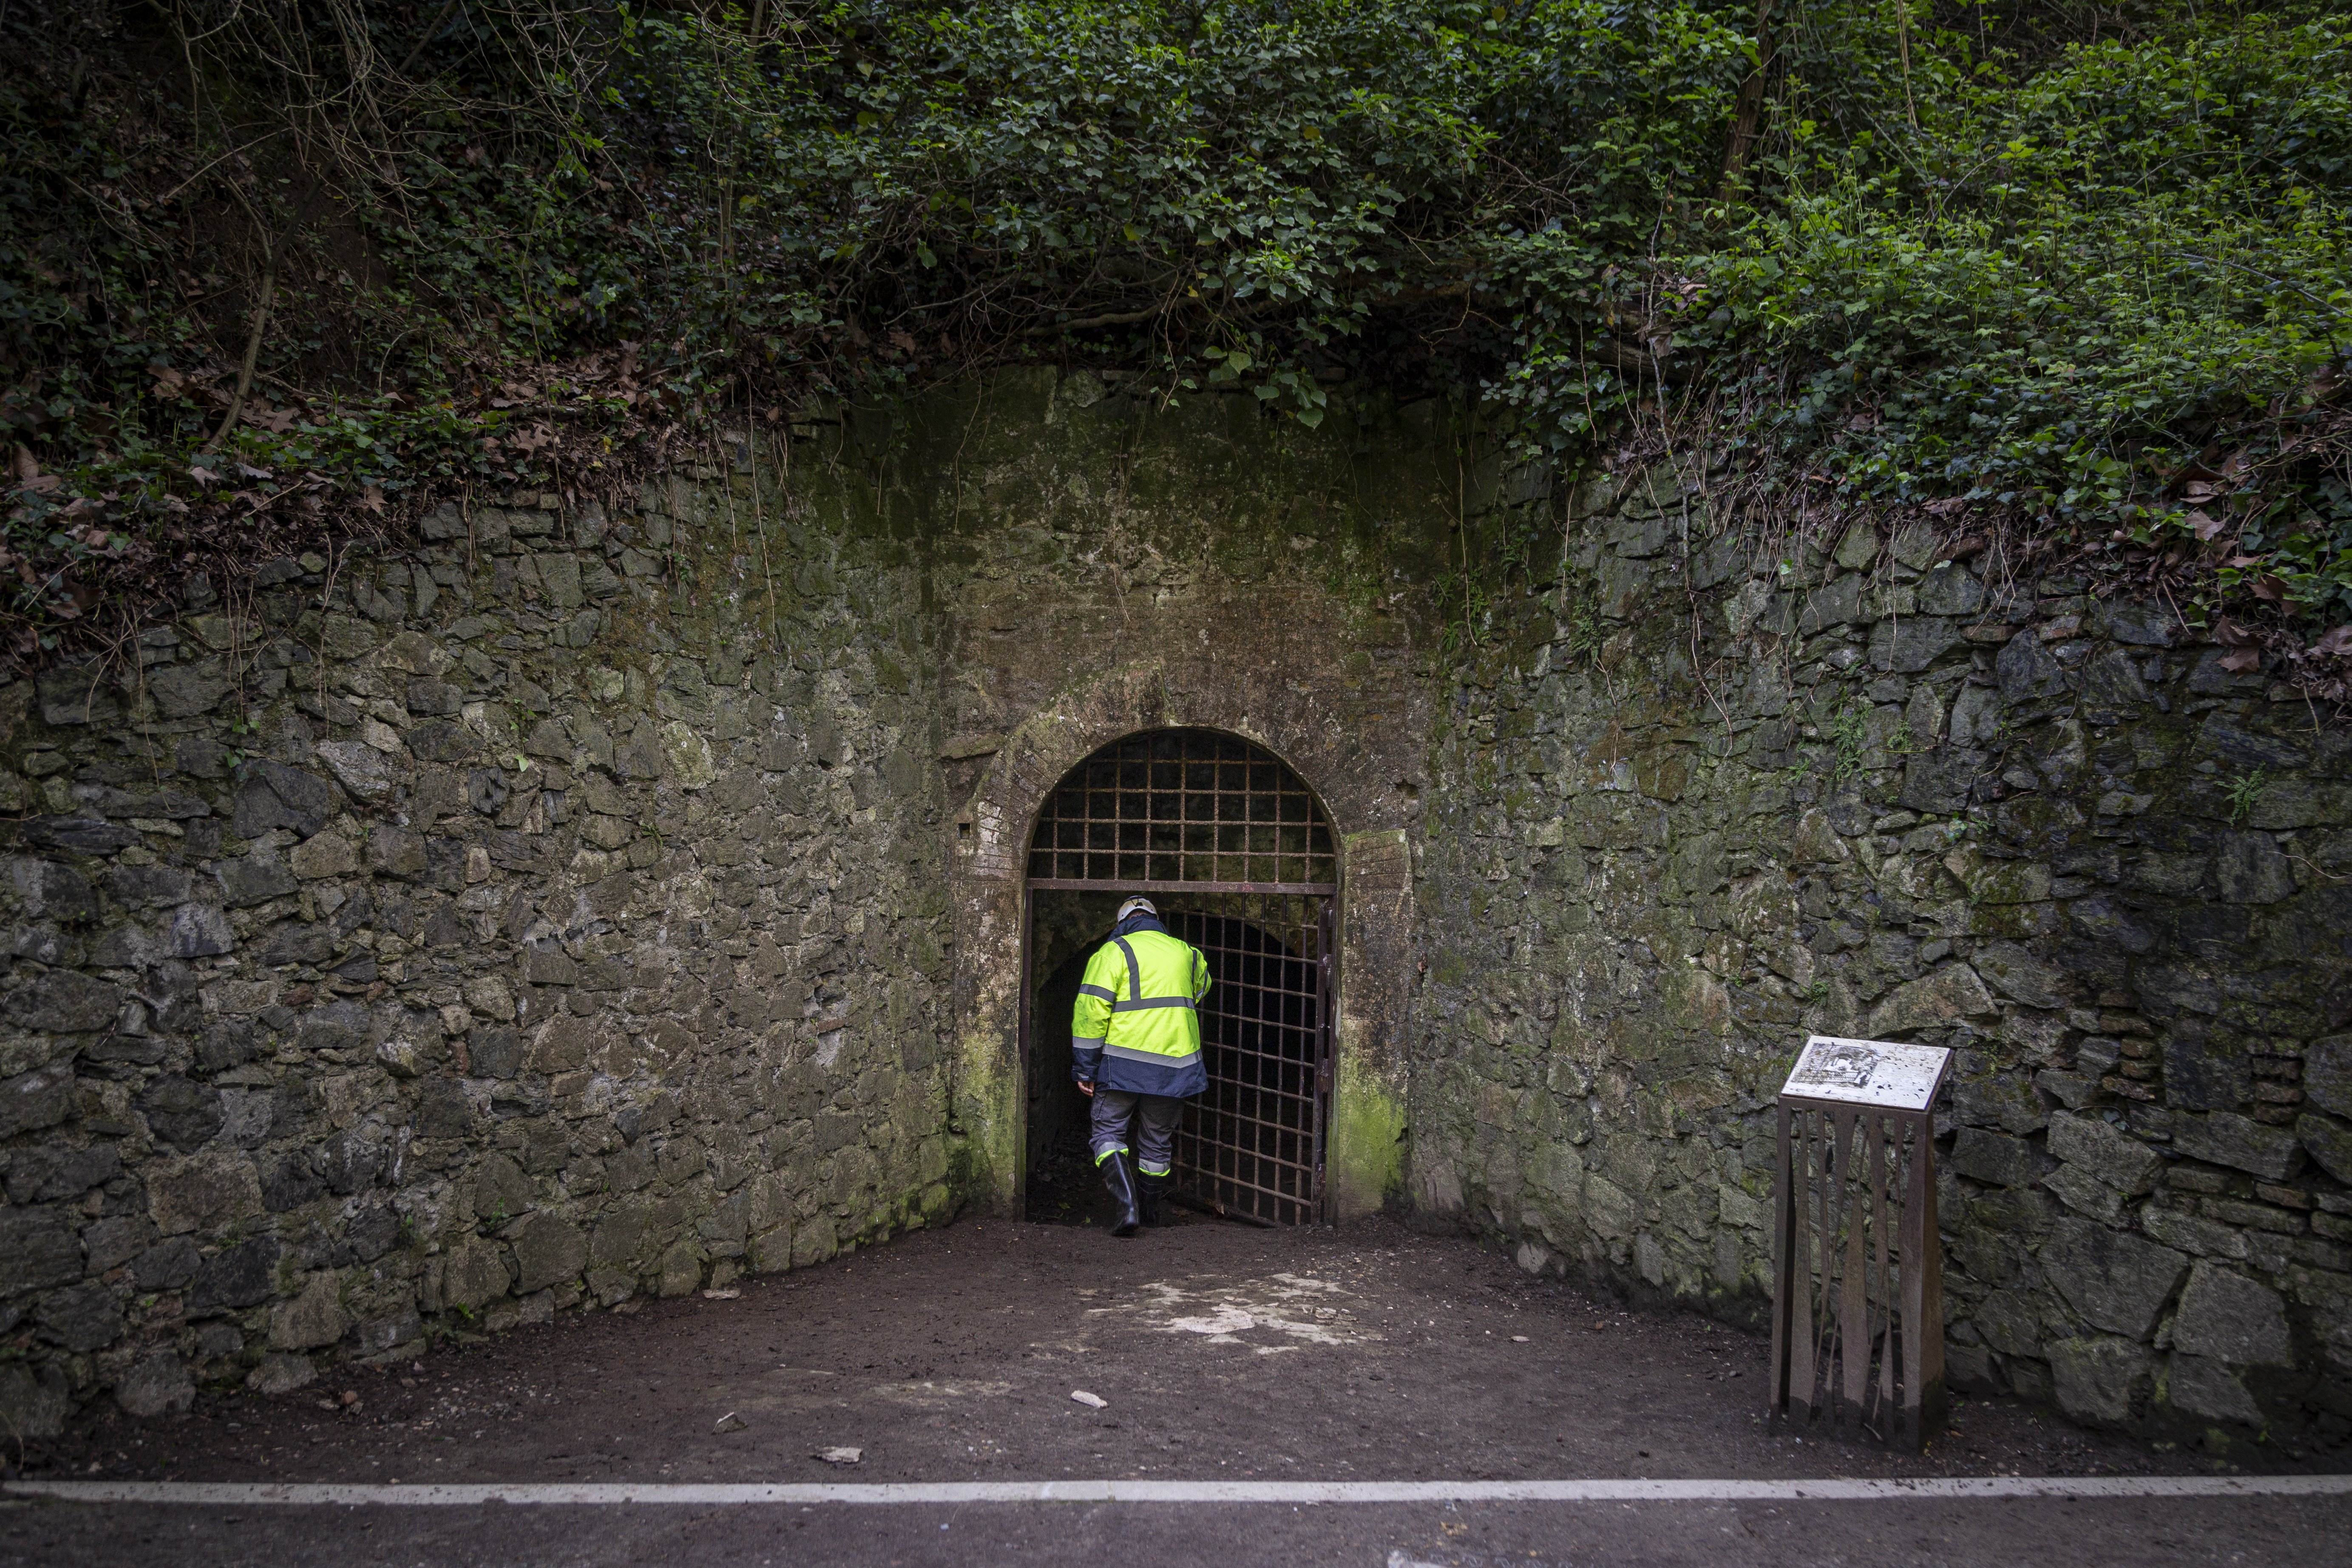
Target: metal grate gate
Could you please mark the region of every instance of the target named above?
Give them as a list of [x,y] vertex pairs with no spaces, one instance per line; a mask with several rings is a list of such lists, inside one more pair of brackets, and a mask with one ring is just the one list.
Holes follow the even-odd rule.
[[1229,915],[1176,912],[1166,919],[1171,931],[1202,950],[1214,982],[1201,1011],[1203,1054],[1211,1082],[1208,1091],[1188,1103],[1177,1142],[1175,1192],[1221,1215],[1273,1225],[1312,1223],[1319,1215],[1323,1186],[1322,1152],[1330,1086],[1331,903],[1318,898],[1309,921],[1290,927],[1272,927]]
[[1131,737],[1095,752],[1063,780],[1045,804],[1032,843],[1028,873],[1031,888],[1076,889],[1122,887],[1138,892],[1190,888],[1202,890],[1328,892],[1336,878],[1336,854],[1330,831],[1311,795],[1286,765],[1250,743],[1211,731],[1171,730]]
[[1248,915],[1177,909],[1177,899],[1160,898],[1170,930],[1203,951],[1215,983],[1201,1014],[1210,1089],[1189,1104],[1177,1145],[1174,1193],[1218,1214],[1265,1225],[1311,1223],[1319,1218],[1332,1065],[1337,858],[1333,835],[1311,793],[1281,761],[1249,742],[1211,731],[1171,730],[1129,737],[1097,752],[1071,772],[1046,800],[1032,841],[1027,885],[1032,892],[1084,891],[1202,895],[1202,902],[1230,907],[1236,894]]

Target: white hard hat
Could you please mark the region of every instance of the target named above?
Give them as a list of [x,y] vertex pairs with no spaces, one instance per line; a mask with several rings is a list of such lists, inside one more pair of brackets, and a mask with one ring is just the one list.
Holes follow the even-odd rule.
[[1141,913],[1157,917],[1156,908],[1150,900],[1139,896],[1129,898],[1120,906],[1116,916],[1116,921],[1123,921],[1132,915]]

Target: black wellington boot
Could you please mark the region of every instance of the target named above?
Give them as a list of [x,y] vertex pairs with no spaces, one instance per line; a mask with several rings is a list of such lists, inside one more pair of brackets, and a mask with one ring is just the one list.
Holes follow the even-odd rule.
[[1116,1207],[1110,1232],[1115,1237],[1127,1237],[1135,1235],[1140,1223],[1135,1183],[1125,1152],[1113,1152],[1100,1163],[1105,1181]]
[[1162,1225],[1160,1202],[1169,1180],[1167,1175],[1139,1172],[1137,1177],[1138,1210],[1141,1224],[1146,1227],[1158,1228]]

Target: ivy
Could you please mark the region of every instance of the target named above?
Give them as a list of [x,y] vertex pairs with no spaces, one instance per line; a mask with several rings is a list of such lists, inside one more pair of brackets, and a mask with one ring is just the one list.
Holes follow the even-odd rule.
[[[554,0],[305,8],[200,0],[140,5],[17,0],[0,22],[0,414],[15,441],[5,542],[18,658],[217,553],[275,548],[303,528],[373,526],[468,485],[612,486],[667,440],[826,399],[888,399],[998,363],[1041,359],[1129,369],[1159,399],[1245,395],[1271,417],[1318,425],[1347,385],[1479,402],[1517,456],[1581,468],[1681,431],[1854,503],[1935,501],[2065,551],[2183,579],[2193,614],[2324,625],[2351,616],[2352,47],[2338,12],[2153,5],[2130,14],[1840,0],[1784,13],[1729,0],[1628,7],[1598,0],[820,0],[686,10]],[[1454,637],[1475,641],[1496,563],[1445,562]]]

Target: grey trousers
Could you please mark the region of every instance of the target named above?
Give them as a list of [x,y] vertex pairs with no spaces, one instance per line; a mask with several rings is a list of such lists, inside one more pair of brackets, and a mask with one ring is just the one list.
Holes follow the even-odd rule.
[[1179,1098],[1097,1089],[1093,1096],[1090,1112],[1091,1149],[1096,1163],[1100,1164],[1110,1152],[1129,1152],[1128,1128],[1130,1117],[1139,1122],[1134,1152],[1138,1169],[1144,1174],[1165,1175],[1172,1169],[1173,1141],[1181,1120],[1183,1101]]

